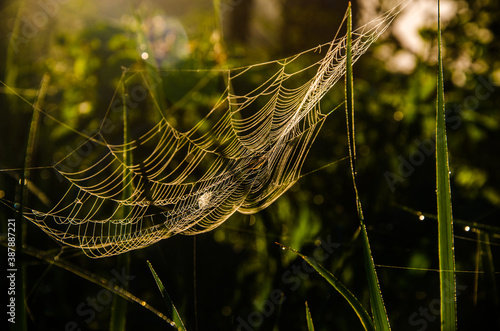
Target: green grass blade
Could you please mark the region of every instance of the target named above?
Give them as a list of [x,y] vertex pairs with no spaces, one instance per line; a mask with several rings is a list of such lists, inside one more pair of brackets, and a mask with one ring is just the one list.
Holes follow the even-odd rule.
[[294,253],[299,256],[310,265],[326,280],[343,296],[353,309],[358,316],[365,330],[375,330],[372,320],[368,313],[361,304],[359,300],[353,295],[345,285],[341,282],[331,273],[315,260],[301,254],[294,249],[286,246],[282,246],[283,249],[286,249]]
[[305,304],[306,316],[308,331],[314,331],[314,327],[311,314],[306,300]]
[[[49,264],[65,270],[79,277],[110,291],[110,292],[138,305],[148,310],[166,322],[171,326],[175,327],[175,323],[161,312],[153,307],[145,301],[135,296],[131,293],[120,287],[113,284],[113,282],[108,280],[78,266],[73,264],[70,262],[61,258],[60,257],[59,253],[54,254],[53,252],[48,251],[44,251],[25,245],[24,250],[25,254],[36,258]],[[0,237],[2,239],[2,245],[6,246],[7,242],[3,242],[4,239]]]
[[[121,297],[117,296],[114,296],[111,308],[110,331],[120,331],[125,329],[127,317],[127,301]],[[122,82],[123,114],[123,143],[126,144],[130,141],[129,131],[128,110],[125,98],[125,92],[123,83]],[[129,274],[131,261],[130,254],[127,252],[118,256],[117,265],[119,269],[125,269],[126,274]],[[132,194],[134,188],[129,184],[130,179],[127,172],[124,172],[122,182],[123,189],[122,196],[124,200],[128,199]],[[132,155],[130,149],[125,149],[123,156],[123,161],[125,166],[129,166],[132,165]],[[121,217],[126,219],[131,209],[125,205],[122,209]],[[128,286],[126,284],[124,289],[128,290]],[[126,71],[124,70],[122,77],[124,76]],[[129,224],[130,228],[133,224]]]
[[149,267],[157,285],[167,305],[168,312],[169,316],[174,322],[179,330],[185,331],[186,329],[175,306],[170,298],[166,289],[149,261],[147,261]]
[[386,309],[383,300],[373,258],[371,252],[366,227],[362,219],[361,222],[361,231],[363,243],[365,266],[367,273],[368,282],[370,294],[370,299],[372,312],[376,329],[377,330],[391,330],[390,325]]
[[[355,173],[355,156],[356,158],[354,135],[354,106],[353,83],[353,72],[352,65],[353,67],[352,56],[352,15],[351,4],[350,1],[348,6],[347,27],[346,50],[346,71],[345,82],[346,86],[345,91],[345,99],[347,127],[347,133],[349,150],[351,167],[353,171],[353,176]],[[352,178],[355,180],[355,177]],[[355,187],[356,190],[356,184]]]
[[445,119],[444,91],[442,53],[441,25],[440,14],[440,1],[438,0],[438,62],[437,97],[436,124],[436,176],[437,198],[438,230],[439,259],[440,279],[441,315],[441,330],[456,330],[456,294],[454,253],[453,226],[450,181]]
[[346,110],[347,130],[352,178],[356,199],[356,205],[361,228],[363,243],[363,251],[369,287],[371,307],[376,330],[390,330],[390,325],[385,306],[383,300],[370,247],[364,220],[361,202],[359,198],[356,182],[356,168],[355,164],[356,158],[355,130],[354,111],[354,102],[352,60],[352,16],[351,5],[349,2],[347,24],[346,59],[346,88],[345,92],[346,102]]

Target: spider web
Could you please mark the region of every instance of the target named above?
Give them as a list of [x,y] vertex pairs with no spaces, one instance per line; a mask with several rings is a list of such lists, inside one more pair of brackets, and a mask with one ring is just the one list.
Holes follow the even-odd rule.
[[[75,169],[64,165],[73,155],[83,151],[77,149],[55,164],[54,168],[69,185],[61,199],[48,211],[25,209],[24,216],[56,240],[68,245],[80,248],[90,257],[105,257],[148,246],[160,240],[179,234],[193,235],[214,229],[236,212],[250,214],[266,208],[299,179],[302,165],[325,119],[332,112],[322,113],[320,101],[345,73],[346,61],[345,54],[346,38],[342,37],[317,47],[284,59],[234,69],[213,71],[211,76],[222,88],[214,104],[201,119],[189,111],[189,98],[182,98],[173,107],[165,108],[146,70],[125,70],[98,132],[87,138],[81,149],[91,142],[95,147],[91,155]],[[403,7],[398,6],[366,25],[354,31],[352,49],[353,61],[357,60],[386,29]],[[156,117],[156,125],[148,129],[136,130],[137,136],[117,142],[105,129],[107,124],[112,123],[124,130],[131,126],[121,117],[122,111],[130,112],[131,123],[141,123],[136,119]],[[164,72],[171,79],[182,78],[187,72]],[[179,109],[183,110],[182,116],[176,116]],[[139,91],[136,86],[146,87]]]

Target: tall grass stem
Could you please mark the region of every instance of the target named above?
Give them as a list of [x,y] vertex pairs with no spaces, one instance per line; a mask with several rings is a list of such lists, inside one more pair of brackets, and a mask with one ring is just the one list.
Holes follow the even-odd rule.
[[346,110],[347,134],[352,178],[356,202],[356,207],[360,224],[363,242],[363,251],[370,295],[370,301],[374,323],[377,330],[390,330],[390,325],[379,284],[374,261],[372,256],[365,224],[362,207],[358,192],[356,181],[357,174],[356,169],[356,155],[355,132],[354,101],[352,59],[352,13],[351,4],[350,2],[348,7],[347,28],[346,57],[345,95],[346,101]]

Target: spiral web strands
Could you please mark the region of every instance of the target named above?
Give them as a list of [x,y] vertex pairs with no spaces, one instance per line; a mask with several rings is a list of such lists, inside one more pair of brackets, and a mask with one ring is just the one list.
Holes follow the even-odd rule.
[[[345,73],[345,36],[288,58],[229,70],[221,70],[212,72],[224,86],[215,105],[187,129],[181,129],[170,110],[165,111],[157,97],[146,72],[129,70],[124,73],[99,131],[87,139],[95,146],[92,162],[82,162],[78,169],[64,166],[77,149],[53,166],[70,186],[62,197],[51,209],[46,211],[26,209],[23,215],[56,240],[68,245],[80,248],[90,257],[105,257],[148,246],[160,240],[178,234],[192,235],[212,230],[221,224],[235,212],[250,214],[267,207],[298,180],[303,163],[326,117],[330,114],[321,112],[320,101]],[[140,108],[140,116],[148,116],[146,109],[153,109],[157,118],[156,125],[124,144],[110,141],[104,129],[106,123],[120,123],[113,106]],[[386,29],[403,7],[399,6],[353,32],[353,61],[357,60]],[[134,81],[149,88],[139,103],[130,102]],[[266,73],[266,79],[262,80],[262,73]],[[125,155],[133,156],[125,161]]]

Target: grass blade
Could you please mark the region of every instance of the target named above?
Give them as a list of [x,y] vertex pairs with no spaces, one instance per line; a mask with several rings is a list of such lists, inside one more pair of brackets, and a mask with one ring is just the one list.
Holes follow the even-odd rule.
[[383,300],[373,258],[371,252],[366,227],[362,219],[361,221],[361,231],[363,243],[365,266],[367,274],[370,296],[371,307],[376,330],[391,330],[386,309]]
[[383,300],[370,247],[363,214],[362,207],[357,188],[356,181],[356,168],[355,164],[356,158],[355,130],[354,111],[354,102],[352,60],[352,15],[351,6],[350,2],[348,7],[347,28],[346,57],[346,75],[345,79],[346,87],[345,93],[346,101],[346,111],[347,131],[349,150],[352,177],[356,200],[356,206],[361,228],[363,243],[363,251],[369,287],[371,307],[376,330],[390,330],[390,326],[389,321]]
[[444,90],[443,75],[442,50],[440,8],[440,1],[438,0],[438,68],[437,91],[436,130],[436,177],[437,199],[438,234],[439,256],[440,282],[441,312],[441,330],[456,330],[456,293],[454,252],[453,225],[449,168],[445,120]]
[[[120,331],[125,329],[127,316],[127,301],[119,296],[114,296],[111,309],[110,330],[113,331]],[[130,142],[129,127],[129,120],[127,104],[125,98],[125,93],[124,86],[122,83],[123,113],[123,144],[125,145]],[[122,197],[125,201],[127,199],[132,195],[133,189],[127,172],[124,172],[122,182],[123,190]],[[118,257],[117,265],[119,269],[124,269],[127,274],[129,273],[130,269],[131,260],[129,251]],[[132,155],[130,149],[126,149],[123,153],[123,162],[126,167],[132,165]],[[130,207],[124,206],[122,209],[122,218],[127,218],[130,211]],[[124,70],[122,74],[122,79],[125,74],[126,70]],[[128,290],[128,286],[126,284],[124,289]],[[129,224],[130,228],[133,224]]]
[[17,232],[15,241],[16,247],[17,264],[19,265],[16,278],[19,279],[17,286],[16,293],[17,311],[16,322],[13,326],[13,330],[27,330],[26,314],[27,310],[26,297],[26,265],[24,262],[25,257],[23,247],[26,242],[27,226],[23,214],[25,204],[28,202],[28,192],[27,185],[30,175],[31,163],[33,159],[37,140],[37,135],[40,122],[40,108],[44,100],[50,80],[50,76],[46,73],[42,78],[36,101],[33,106],[33,110],[28,137],[24,154],[24,160],[23,169],[20,180],[19,217],[16,223]]
[[149,267],[157,285],[167,305],[168,312],[169,316],[174,322],[179,330],[186,331],[185,327],[175,306],[170,298],[166,289],[149,261],[147,261]]
[[[73,264],[70,262],[61,258],[59,253],[55,254],[48,251],[44,251],[25,245],[23,252],[27,255],[34,257],[49,264],[65,270],[79,277],[97,285],[108,290],[115,295],[117,295],[131,302],[135,303],[148,310],[166,322],[171,326],[175,327],[175,323],[166,316],[143,300],[135,296],[131,293],[120,287],[116,286],[110,281],[78,266]],[[7,246],[7,239],[0,236],[1,243],[3,246]],[[18,325],[17,321],[14,327]],[[17,319],[17,313],[16,315],[16,321]]]
[[351,306],[355,312],[358,316],[365,330],[375,330],[372,320],[368,313],[361,304],[359,300],[353,295],[345,285],[341,282],[331,273],[315,260],[301,254],[292,248],[281,245],[282,248],[290,251],[301,257],[305,261],[310,265],[326,280],[342,295]]
[[306,312],[306,316],[308,331],[314,331],[314,327],[311,314],[308,305],[306,300],[305,305]]

